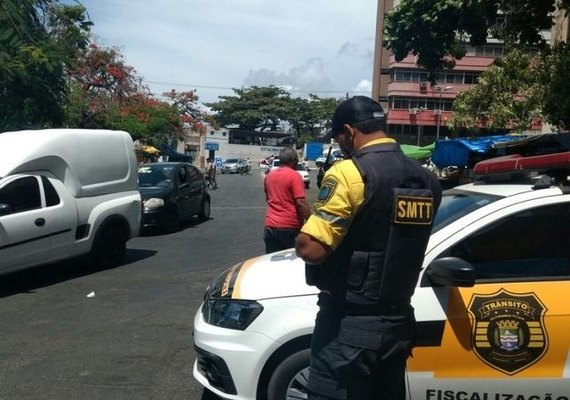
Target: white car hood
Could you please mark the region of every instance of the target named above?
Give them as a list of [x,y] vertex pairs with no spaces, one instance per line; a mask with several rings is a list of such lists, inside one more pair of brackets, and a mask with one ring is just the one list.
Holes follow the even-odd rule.
[[305,265],[302,259],[296,256],[294,249],[283,251],[265,255],[245,261],[230,268],[214,280],[208,289],[207,297],[214,298],[224,298],[258,300],[272,298],[318,294],[318,288],[305,284]]

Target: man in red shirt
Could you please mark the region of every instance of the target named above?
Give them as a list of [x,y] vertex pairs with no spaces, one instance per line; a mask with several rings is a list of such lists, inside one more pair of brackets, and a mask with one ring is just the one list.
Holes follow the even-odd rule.
[[268,206],[266,214],[264,233],[264,240],[266,248],[266,254],[294,247],[296,236],[304,222],[310,215],[310,209],[305,197],[305,190],[302,178],[296,170],[296,166],[298,162],[298,155],[294,148],[285,148],[280,151],[279,158],[280,163],[278,168],[270,172],[266,177],[264,183],[267,202]]

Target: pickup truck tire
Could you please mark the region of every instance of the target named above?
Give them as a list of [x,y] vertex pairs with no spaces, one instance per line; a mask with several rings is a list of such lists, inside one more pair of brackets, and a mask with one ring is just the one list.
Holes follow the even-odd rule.
[[92,251],[92,255],[94,259],[95,263],[98,267],[107,268],[114,267],[120,265],[124,259],[126,248],[126,238],[124,232],[118,226],[109,226],[100,232],[100,236],[96,242],[95,247]]
[[198,218],[200,222],[204,222],[210,218],[210,208],[211,203],[209,198],[205,198],[202,202],[202,207],[201,211],[198,215]]
[[307,392],[307,385],[310,361],[310,349],[305,349],[292,354],[286,358],[278,365],[268,383],[267,396],[267,400],[288,400],[304,398]]

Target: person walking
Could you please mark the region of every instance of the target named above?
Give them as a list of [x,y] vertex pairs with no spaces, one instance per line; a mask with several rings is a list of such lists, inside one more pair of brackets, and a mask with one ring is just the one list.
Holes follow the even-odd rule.
[[278,168],[270,172],[265,178],[264,183],[267,205],[264,232],[263,236],[267,253],[269,253],[294,247],[296,235],[306,219],[310,214],[310,209],[306,200],[305,187],[301,176],[296,170],[298,159],[297,152],[292,148],[283,148],[279,155],[280,164]]
[[306,262],[306,282],[319,288],[318,304],[319,308],[312,337],[308,387],[310,400],[335,399],[364,400],[405,400],[405,366],[413,346],[416,332],[414,312],[410,302],[422,265],[434,217],[441,201],[441,188],[436,177],[417,162],[405,156],[396,142],[385,134],[386,116],[380,104],[369,97],[356,96],[342,102],[334,112],[329,137],[335,138],[348,158],[336,163],[325,173],[313,212],[296,238],[296,252]]
[[206,168],[206,177],[207,187],[210,188],[217,189],[216,172],[216,164],[213,159],[209,158],[207,161]]

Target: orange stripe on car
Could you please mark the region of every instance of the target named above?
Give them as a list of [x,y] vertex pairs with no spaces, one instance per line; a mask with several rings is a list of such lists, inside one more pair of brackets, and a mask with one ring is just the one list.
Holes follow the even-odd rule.
[[240,299],[241,297],[241,283],[244,276],[247,272],[247,270],[261,257],[257,257],[248,260],[244,262],[240,269],[234,285],[232,296],[233,299]]

